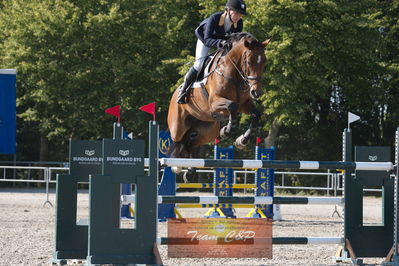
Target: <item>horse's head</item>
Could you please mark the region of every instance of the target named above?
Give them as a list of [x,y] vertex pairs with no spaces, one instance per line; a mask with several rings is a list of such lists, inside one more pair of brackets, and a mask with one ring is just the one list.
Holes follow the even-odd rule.
[[270,39],[263,42],[258,41],[254,38],[248,38],[248,37],[244,39],[243,44],[246,49],[243,54],[241,62],[241,66],[243,71],[244,77],[246,80],[247,86],[249,86],[251,98],[255,99],[259,98],[263,93],[261,79],[266,61],[265,48],[270,41]]
[[250,95],[253,99],[259,98],[263,93],[261,81],[261,77],[263,73],[265,64],[266,63],[265,48],[270,42],[270,39],[261,42],[248,33],[241,33],[233,37],[232,44],[233,42],[233,48],[237,47],[239,49],[232,49],[237,52],[241,53],[240,66],[237,70],[244,81],[246,88],[244,89],[249,89]]

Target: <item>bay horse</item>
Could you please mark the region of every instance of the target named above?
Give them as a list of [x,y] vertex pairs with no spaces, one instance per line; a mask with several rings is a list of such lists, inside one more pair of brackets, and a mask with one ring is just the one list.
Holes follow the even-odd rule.
[[[260,112],[255,108],[254,101],[263,94],[261,78],[266,60],[265,49],[271,39],[260,42],[249,33],[235,33],[227,41],[232,48],[223,55],[215,54],[220,57],[212,63],[206,85],[201,88],[192,88],[186,104],[177,104],[178,89],[174,92],[170,101],[168,116],[168,125],[173,143],[170,155],[175,158],[186,158],[191,157],[193,148],[214,141],[219,135],[222,140],[229,137],[237,126],[239,113],[251,114],[250,124],[246,132],[237,138],[233,144],[238,148],[242,148],[249,143],[249,138],[255,129],[260,118]],[[185,182],[194,175],[196,169],[189,169],[184,176]],[[226,126],[220,129],[221,121],[228,121]],[[174,171],[178,173],[181,169],[175,167]]]

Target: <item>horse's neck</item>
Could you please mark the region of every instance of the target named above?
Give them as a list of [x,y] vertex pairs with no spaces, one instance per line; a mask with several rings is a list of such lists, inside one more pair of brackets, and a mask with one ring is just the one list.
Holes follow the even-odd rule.
[[237,74],[238,71],[242,71],[241,66],[242,55],[244,51],[243,52],[244,49],[240,46],[235,46],[227,53],[225,57],[226,58],[226,62],[229,66],[230,65],[232,66],[228,68],[227,72],[231,75]]

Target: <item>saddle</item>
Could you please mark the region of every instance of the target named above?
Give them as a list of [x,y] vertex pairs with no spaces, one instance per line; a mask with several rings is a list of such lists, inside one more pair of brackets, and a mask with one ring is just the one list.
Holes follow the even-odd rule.
[[223,50],[216,50],[216,51],[210,54],[206,57],[202,66],[198,73],[196,80],[191,86],[191,88],[202,88],[207,84],[207,80],[209,76],[214,70],[215,69],[210,69],[216,60],[216,64],[219,61],[223,54]]

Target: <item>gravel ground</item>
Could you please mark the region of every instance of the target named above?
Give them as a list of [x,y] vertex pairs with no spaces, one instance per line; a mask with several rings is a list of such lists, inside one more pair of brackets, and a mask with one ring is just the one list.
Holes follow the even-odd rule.
[[[0,265],[50,265],[53,248],[55,209],[48,205],[42,207],[46,199],[44,190],[8,189],[0,188]],[[337,249],[336,245],[273,245],[273,259],[183,259],[167,258],[167,246],[160,246],[160,252],[165,265],[335,265],[331,259]],[[341,219],[336,216],[332,217],[334,206],[322,205],[282,205],[281,210],[283,220],[273,224],[273,236],[312,236],[341,237],[342,227]],[[365,201],[365,218],[370,224],[377,221],[376,217],[381,217],[381,203],[379,198],[367,197]],[[88,195],[86,190],[78,194],[78,218],[87,218]],[[202,217],[206,210],[202,209],[181,209],[182,217]],[[380,264],[384,258],[366,258],[363,263],[372,264]],[[158,227],[159,232],[158,236],[167,236],[166,229],[166,223],[160,223]],[[248,213],[249,209],[237,209],[237,217],[243,217]],[[54,189],[50,195],[50,202],[55,203]],[[85,262],[69,261],[70,264],[80,264]],[[200,195],[197,193],[191,193],[187,195]],[[337,208],[341,214],[341,207]]]

